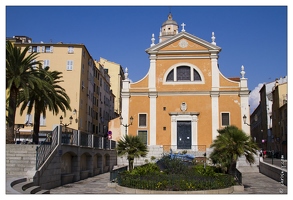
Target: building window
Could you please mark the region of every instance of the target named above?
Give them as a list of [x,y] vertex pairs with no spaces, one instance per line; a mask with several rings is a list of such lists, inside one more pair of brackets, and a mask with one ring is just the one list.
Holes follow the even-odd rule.
[[139,130],[138,132],[138,136],[145,145],[147,145],[147,131],[145,130]]
[[221,114],[222,122],[222,126],[229,126],[230,124],[230,120],[229,113],[223,113]]
[[36,46],[32,46],[32,52],[38,52],[38,47]]
[[201,81],[201,78],[198,72],[194,69],[193,70],[193,76],[194,76],[193,80],[196,81]]
[[82,87],[81,85],[82,88],[82,92],[84,90],[85,86],[84,85],[84,81],[82,81]]
[[167,75],[165,81],[168,82],[185,82],[198,81],[202,81],[202,79],[199,73],[196,69],[192,68],[193,67],[182,65],[184,66],[180,66],[173,68],[175,69],[170,70],[170,71]]
[[67,63],[67,68],[65,68],[69,71],[73,70],[73,61],[72,60],[68,60]]
[[51,66],[50,65],[50,61],[48,60],[44,60],[43,68]]
[[167,76],[166,82],[167,81],[174,81],[174,70],[175,69],[171,70]]
[[33,115],[31,114],[27,114],[25,120],[24,124],[30,124],[31,123],[32,125],[33,121]]
[[37,67],[36,62],[38,61],[34,60],[32,62],[32,67],[33,69],[37,69]]
[[146,114],[139,114],[139,127],[146,127]]
[[40,117],[40,126],[46,126],[46,116],[45,118],[42,114]]
[[186,66],[179,66],[181,67],[177,67],[177,81],[188,81],[192,80],[189,78],[191,77],[190,74],[190,67]]
[[45,52],[48,53],[53,52],[53,46],[45,46]]
[[69,54],[73,54],[74,52],[74,47],[73,46],[69,46],[68,48],[68,52]]

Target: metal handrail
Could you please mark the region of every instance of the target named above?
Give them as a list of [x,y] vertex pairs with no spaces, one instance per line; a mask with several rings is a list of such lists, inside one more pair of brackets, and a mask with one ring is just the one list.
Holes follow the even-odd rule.
[[235,180],[240,184],[238,185],[242,185],[242,174],[236,167],[236,169],[233,174],[235,175],[233,176],[237,179]]
[[57,146],[58,142],[58,125],[52,132],[53,133],[47,135],[49,136],[40,144],[41,145],[36,147],[36,169],[37,171],[40,167],[45,161],[56,146]]

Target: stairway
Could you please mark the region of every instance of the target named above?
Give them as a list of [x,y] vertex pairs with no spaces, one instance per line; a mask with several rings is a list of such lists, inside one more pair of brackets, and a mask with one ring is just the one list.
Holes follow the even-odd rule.
[[19,193],[22,194],[48,194],[51,192],[48,190],[44,190],[39,186],[35,185],[33,181],[33,177],[36,171],[36,149],[37,145],[23,144],[24,145],[18,144],[6,144],[6,193],[15,194]]
[[39,186],[37,186],[32,182],[26,180],[28,179],[24,178],[19,179],[15,180],[10,183],[10,187],[11,187],[9,191],[11,191],[8,193],[28,194],[50,194],[50,190],[41,190],[43,189]]
[[254,155],[255,163],[251,164],[250,166],[250,164],[246,162],[246,160],[245,156],[243,156],[239,157],[237,163],[236,167],[241,173],[246,172],[259,172],[259,156],[257,152],[257,155]]

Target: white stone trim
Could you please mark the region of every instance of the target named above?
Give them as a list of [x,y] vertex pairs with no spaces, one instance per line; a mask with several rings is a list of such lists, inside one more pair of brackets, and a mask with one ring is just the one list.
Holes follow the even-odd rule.
[[241,111],[241,121],[242,127],[241,127],[244,132],[248,135],[251,135],[250,128],[251,127],[246,124],[244,124],[242,116],[243,117],[245,114],[247,118],[247,123],[250,124],[250,118],[249,101],[249,95],[240,95]]
[[157,134],[156,127],[156,101],[157,95],[149,95],[150,101],[150,117],[149,115],[150,123],[149,121],[150,127],[150,145],[156,145],[156,132]]
[[208,59],[211,57],[209,56],[159,56],[158,55],[157,60],[164,60],[179,59]]
[[212,141],[215,140],[218,134],[217,130],[219,129],[219,99],[218,95],[211,95],[211,100],[212,116]]
[[[168,68],[163,77],[162,84],[165,85],[174,85],[191,84],[205,84],[205,78],[201,70],[196,66],[190,63],[184,62],[180,62],[182,63],[177,63]],[[196,70],[199,74],[201,78],[201,81],[194,81],[193,78],[193,70],[191,70],[191,80],[193,81],[177,81],[176,78],[177,76],[175,68],[179,67],[182,66],[187,66],[191,68],[192,69]],[[174,76],[175,81],[169,81],[167,83],[166,79],[171,70],[174,70]]]
[[156,91],[156,56],[154,55],[150,55],[150,66],[149,71],[148,75],[149,73],[148,87],[150,91]]
[[198,116],[197,116],[199,113],[194,114],[181,112],[183,113],[178,112],[180,113],[170,113],[171,117],[171,146],[177,146],[177,121],[191,121],[191,133],[192,141],[191,146],[196,145],[198,145],[198,125],[197,127]]
[[218,91],[219,89],[220,78],[219,80],[220,73],[218,68],[217,55],[213,54],[215,55],[211,54],[214,56],[211,56],[211,60],[212,76],[212,90],[214,91]]

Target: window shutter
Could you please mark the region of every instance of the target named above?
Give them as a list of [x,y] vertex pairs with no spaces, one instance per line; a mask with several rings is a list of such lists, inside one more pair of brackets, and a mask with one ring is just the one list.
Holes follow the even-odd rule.
[[[33,69],[36,69],[37,66],[34,64],[32,66]],[[33,60],[32,63],[35,63],[36,61],[37,60]]]
[[40,117],[40,124],[41,126],[45,126],[46,124],[46,119],[42,114]]
[[45,46],[42,46],[42,52],[45,52]]
[[73,70],[73,61],[72,60],[68,60],[67,63],[67,70]]
[[49,68],[50,64],[50,61],[48,60],[44,60],[44,64],[43,68],[44,68],[48,66]]
[[40,52],[40,46],[37,46],[37,52]]
[[50,52],[53,52],[53,46],[50,46]]
[[28,52],[31,53],[32,51],[32,46],[30,46]]
[[30,123],[32,123],[33,115],[31,114],[27,114],[25,120],[24,124],[25,122],[25,124]]

